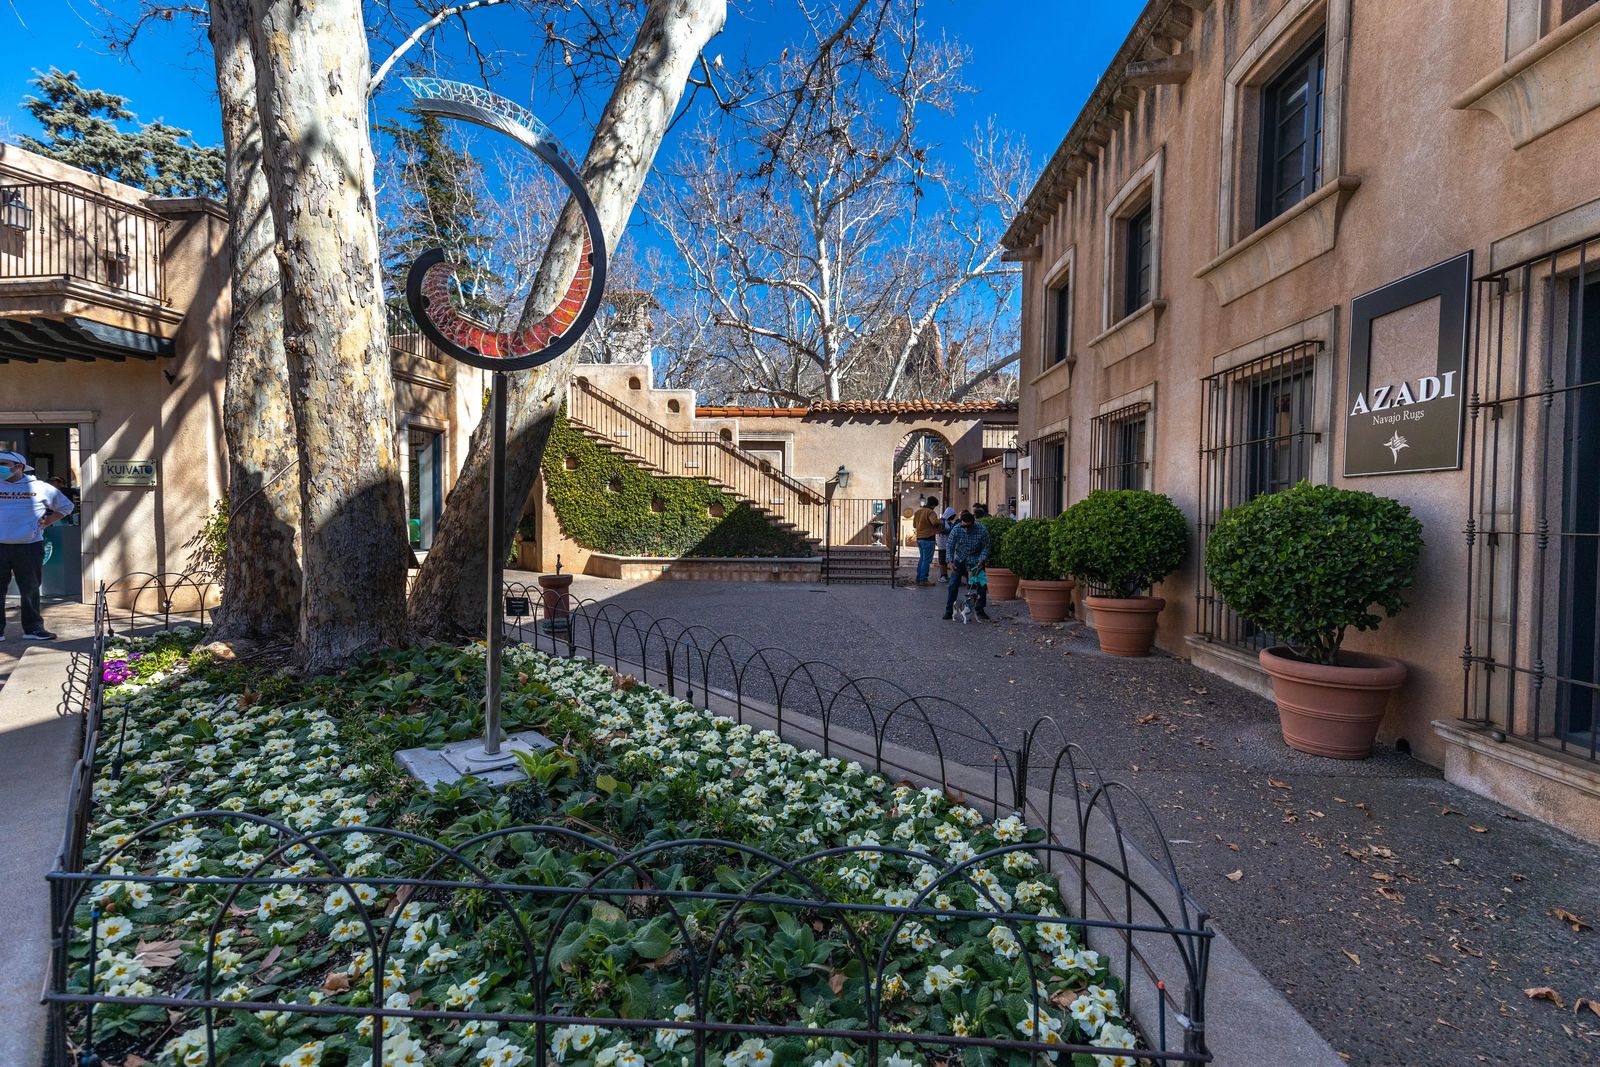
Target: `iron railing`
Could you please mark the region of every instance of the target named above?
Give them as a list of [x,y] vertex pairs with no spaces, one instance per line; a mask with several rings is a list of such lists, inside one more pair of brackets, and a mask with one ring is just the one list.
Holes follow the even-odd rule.
[[1091,489],[1150,489],[1149,416],[1153,406],[1147,402],[1139,402],[1095,417],[1091,423],[1091,458],[1090,479]]
[[[509,635],[553,656],[582,658],[634,676],[706,712],[776,732],[792,743],[858,762],[895,781],[919,778],[993,817],[1016,811],[1048,837],[955,861],[896,846],[868,843],[785,858],[737,842],[705,839],[659,842],[628,850],[594,833],[565,824],[504,827],[449,843],[385,826],[347,826],[303,833],[272,819],[234,811],[200,810],[148,823],[86,868],[82,856],[108,731],[99,682],[85,694],[85,745],[68,794],[73,814],[50,885],[52,916],[47,1067],[94,1059],[96,1008],[151,1006],[166,1010],[170,1034],[203,1026],[207,1067],[225,1064],[216,1047],[218,1013],[247,1012],[461,1025],[473,1020],[532,1026],[536,1067],[550,1063],[551,1027],[575,1025],[690,1035],[696,1067],[714,1050],[752,1036],[847,1040],[867,1067],[879,1067],[888,1043],[975,1063],[1042,1062],[1041,1057],[1120,1054],[1151,1063],[1210,1063],[1205,1034],[1205,994],[1212,933],[1206,914],[1184,890],[1159,822],[1135,790],[1105,778],[1053,717],[1041,718],[1010,747],[977,715],[943,697],[917,696],[882,678],[853,676],[786,651],[614,605],[558,598],[547,615],[537,590],[509,582],[505,592],[532,613],[507,620]],[[1028,944],[1024,931],[1045,921],[1067,927],[1113,962],[1119,1009],[1135,1026],[1138,1047],[1128,1049],[889,1027],[884,965],[897,936],[913,921],[989,920]],[[280,886],[347,890],[363,931],[376,993],[366,1003],[298,1003],[272,997],[268,986],[239,1000],[218,990],[217,937],[242,896]],[[477,893],[484,926],[506,919],[513,978],[523,989],[510,1008],[420,1008],[389,1000],[383,985],[400,909],[370,913],[357,887],[374,889],[380,899],[449,899],[457,893]],[[815,1028],[788,1011],[771,1018],[713,1019],[706,1007],[720,964],[735,957],[739,919],[755,911],[789,914],[844,942],[855,975],[834,991],[859,999],[860,1025]],[[577,908],[599,902],[640,919],[661,917],[673,940],[672,966],[687,979],[691,1018],[582,1017],[565,1010],[552,953]],[[191,900],[213,891],[214,909],[199,980],[144,996],[96,992],[97,926],[81,930],[90,890],[120,883],[183,887]],[[165,876],[110,868],[179,825],[262,825],[274,836],[255,868],[239,876]],[[819,873],[866,855],[886,864],[928,864],[937,874],[907,906],[839,900],[818,882]],[[1074,916],[1049,916],[1009,909],[971,872],[1023,852],[1057,881]],[[561,850],[583,874],[560,885],[500,881],[490,869],[495,853],[515,839]],[[420,876],[351,874],[330,858],[327,846],[354,832],[408,848]],[[747,868],[750,879],[738,894],[680,888],[689,858]],[[160,578],[154,612],[131,609],[129,625],[173,622],[170,587],[202,587],[200,582]],[[101,679],[113,620],[104,585],[98,593],[91,679]],[[957,885],[974,887],[980,910],[931,907],[936,892]],[[298,876],[264,873],[290,855],[312,856],[321,873]],[[727,909],[714,930],[686,922],[684,912],[711,906]],[[1029,957],[1029,1017],[1063,1011],[1042,1001]],[[552,918],[542,942],[528,933],[529,912],[542,905]],[[371,1026],[372,1063],[383,1063],[384,1025]],[[118,1050],[135,1051],[122,1034]]]
[[899,523],[893,498],[843,498],[834,496],[829,498],[825,529],[822,578],[825,583],[845,582],[897,584],[899,555],[897,532]]
[[[1317,448],[1322,439],[1317,398],[1317,361],[1323,350],[1322,341],[1309,341],[1266,354],[1247,363],[1210,375],[1202,381],[1202,446],[1200,450],[1199,516],[1197,523],[1199,558],[1204,559],[1206,542],[1224,512],[1265,492],[1279,492],[1313,476]],[[1272,637],[1237,615],[1216,592],[1202,570],[1196,582],[1197,634],[1210,640],[1252,648],[1266,647]]]
[[0,205],[17,198],[31,210],[31,224],[26,232],[0,228],[0,280],[53,280],[82,281],[107,289],[165,303],[163,263],[165,221],[154,213],[67,183],[45,182],[0,183]]
[[1468,405],[1468,462],[1466,620],[1462,660],[1465,673],[1462,717],[1472,724],[1525,738],[1592,762],[1600,758],[1600,524],[1600,248],[1600,237],[1593,237],[1478,279],[1473,328],[1474,377]]
[[701,478],[721,487],[773,518],[774,523],[820,543],[824,539],[827,507],[824,495],[778,470],[768,460],[745,451],[716,433],[673,431],[579,376],[574,379],[568,393],[567,419],[646,468],[671,476]]

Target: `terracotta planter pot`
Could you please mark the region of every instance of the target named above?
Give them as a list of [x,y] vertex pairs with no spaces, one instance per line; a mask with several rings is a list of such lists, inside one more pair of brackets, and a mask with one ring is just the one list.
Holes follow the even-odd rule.
[[1033,622],[1052,623],[1059,622],[1066,618],[1071,601],[1071,596],[1074,583],[1070,580],[1053,581],[1041,580],[1024,580],[1019,583],[1024,592],[1023,598],[1026,602]]
[[987,568],[989,588],[988,600],[993,601],[1006,601],[1016,599],[1020,579],[1012,571],[999,567],[991,566]]
[[1341,651],[1338,665],[1311,664],[1291,657],[1284,648],[1267,648],[1259,652],[1259,663],[1272,679],[1284,740],[1293,749],[1338,759],[1360,759],[1370,755],[1390,694],[1404,682],[1408,671],[1402,662],[1379,656]]
[[1101,650],[1107,654],[1128,657],[1143,657],[1149,654],[1154,638],[1159,614],[1165,605],[1164,599],[1157,597],[1116,598],[1089,595],[1084,597],[1084,602],[1093,614],[1093,622]]

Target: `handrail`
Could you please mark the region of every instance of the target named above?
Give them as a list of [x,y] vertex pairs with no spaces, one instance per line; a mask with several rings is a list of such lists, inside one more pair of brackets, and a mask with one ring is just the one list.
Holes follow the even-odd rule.
[[0,280],[77,279],[162,303],[166,298],[162,265],[166,220],[143,207],[64,182],[12,181],[0,173],[0,202],[16,197],[31,212],[28,230],[20,235],[20,240],[0,253]]

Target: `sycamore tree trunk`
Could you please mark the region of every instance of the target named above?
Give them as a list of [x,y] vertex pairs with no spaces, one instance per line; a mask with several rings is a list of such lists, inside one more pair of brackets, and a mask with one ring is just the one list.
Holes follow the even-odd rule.
[[366,94],[369,60],[360,0],[251,0],[251,28],[270,202],[277,232],[283,296],[284,336],[299,454],[303,576],[300,612],[300,656],[307,671],[337,669],[369,651],[401,642],[405,629],[405,583],[409,553],[394,424],[394,398],[384,317]]
[[[652,0],[613,92],[599,120],[581,172],[599,216],[608,247],[615,249],[699,52],[725,22],[726,0]],[[414,588],[409,613],[414,634],[444,640],[482,632],[485,612],[484,592],[490,427],[486,418],[475,430],[464,466],[450,493],[434,541]],[[561,358],[536,370],[509,375],[505,530],[510,537],[535,480],[554,419],[563,401],[577,351],[576,345]],[[573,268],[581,240],[581,223],[574,205],[567,204],[524,310],[523,321],[534,320],[555,304]]]
[[290,398],[274,228],[263,166],[254,59],[248,32],[248,0],[211,0],[210,33],[215,58],[226,154],[233,314],[227,356],[223,419],[229,457],[229,521],[222,607],[217,612],[211,636],[221,639],[293,639],[298,633],[301,573],[297,550],[301,510],[295,424]]

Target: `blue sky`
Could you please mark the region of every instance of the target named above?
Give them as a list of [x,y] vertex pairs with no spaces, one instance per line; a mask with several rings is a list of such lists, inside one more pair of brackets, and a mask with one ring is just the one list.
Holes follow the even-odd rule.
[[[1144,4],[1140,0],[1012,0],[1002,3],[973,0],[924,0],[925,24],[955,36],[972,51],[965,79],[975,88],[952,117],[932,116],[926,129],[935,140],[950,147],[953,165],[964,155],[959,146],[977,123],[994,114],[1001,126],[1025,137],[1038,165],[1053,151]],[[85,84],[126,95],[142,120],[159,119],[192,131],[201,143],[218,143],[220,135],[210,57],[192,29],[181,23],[155,25],[146,31],[130,60],[110,54],[96,34],[100,20],[90,0],[0,4],[0,133],[8,140],[37,129],[21,106],[33,68],[78,70]],[[795,28],[792,0],[732,0],[727,28],[709,49],[729,58],[770,56],[789,43]],[[519,15],[492,9],[471,16],[480,42],[515,47]],[[553,114],[533,100],[532,110],[548,119],[571,150],[582,156],[585,120],[575,110]],[[495,88],[515,98],[522,95],[509,77]]]

